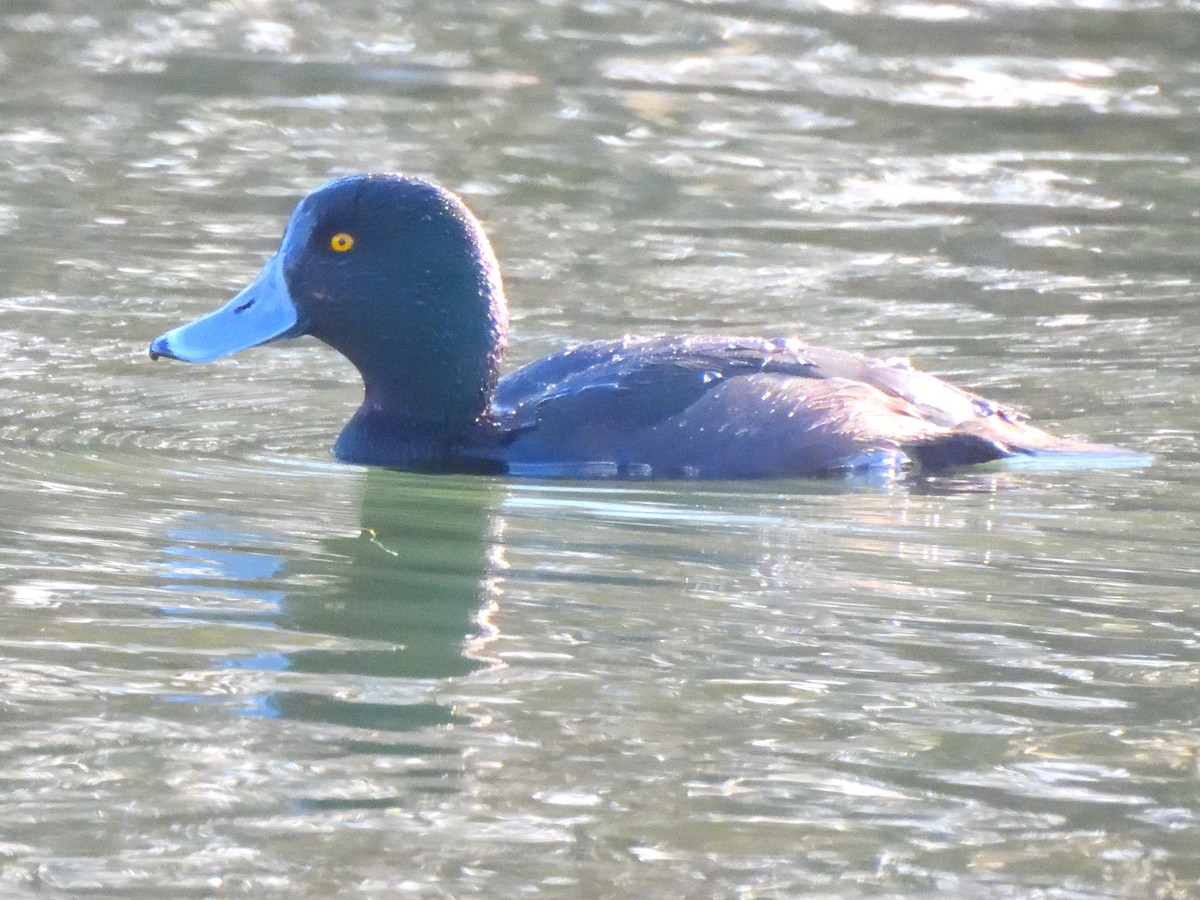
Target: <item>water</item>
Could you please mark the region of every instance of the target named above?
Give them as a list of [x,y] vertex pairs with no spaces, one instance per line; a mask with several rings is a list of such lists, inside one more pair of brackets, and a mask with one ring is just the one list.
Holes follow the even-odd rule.
[[[1197,398],[1195,278],[1197,26],[1190,8],[1158,3],[572,3],[93,2],[9,2],[0,12],[0,594],[0,894],[7,896],[758,896],[1185,897],[1200,891]],[[336,465],[326,449],[360,396],[350,367],[310,341],[279,345],[200,369],[147,360],[149,338],[224,301],[260,268],[296,198],[333,175],[386,168],[427,176],[462,192],[493,235],[513,306],[512,362],[524,362],[572,340],[658,332],[801,334],[810,341],[898,356],[1023,409],[1051,428],[1156,454],[1146,469],[989,470],[926,481],[620,485],[423,477]]]

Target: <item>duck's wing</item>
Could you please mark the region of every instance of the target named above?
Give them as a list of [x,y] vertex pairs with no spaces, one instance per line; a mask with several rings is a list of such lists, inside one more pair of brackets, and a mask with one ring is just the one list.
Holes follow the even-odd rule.
[[499,381],[493,409],[515,427],[527,427],[562,403],[580,404],[579,410],[602,414],[608,406],[610,413],[645,424],[676,414],[730,378],[760,373],[823,380],[833,379],[868,385],[910,406],[912,414],[941,427],[954,427],[973,419],[999,416],[1014,422],[1025,419],[1018,412],[961,389],[913,368],[905,358],[880,359],[841,350],[805,346],[793,339],[701,337],[679,338],[626,337],[622,340],[592,342],[565,349],[535,362]]
[[746,339],[707,337],[673,338],[627,337],[621,340],[593,342],[571,347],[541,359],[500,380],[494,396],[492,412],[509,430],[522,431],[554,424],[562,428],[565,419],[606,423],[616,427],[647,427],[682,412],[731,377],[765,373],[811,378],[825,377],[797,342],[783,339]]
[[[869,386],[887,397],[887,403],[872,402],[861,394],[854,403],[842,404],[844,409],[856,408],[872,422],[867,431],[879,427],[894,434],[903,451],[923,469],[929,471],[1011,457],[1050,454],[1104,456],[1116,459],[1135,455],[1119,447],[1054,435],[1030,424],[1027,416],[1015,408],[959,388],[939,378],[916,369],[904,358],[881,359],[834,349],[808,347],[804,351],[816,368],[819,378],[855,386]],[[922,424],[915,431],[902,427],[912,417]],[[901,419],[890,418],[888,413],[900,414]]]
[[916,464],[927,470],[978,463],[1023,453],[1058,451],[1088,452],[1099,448],[1057,438],[1024,423],[1018,413],[915,370],[903,360],[882,360],[842,351],[804,346],[792,339],[692,338],[636,338],[580,345],[545,358],[499,381],[491,413],[493,453],[516,469],[553,474],[594,474],[609,466],[614,473],[687,474],[702,477],[757,477]]
[[[795,340],[700,337],[627,339],[583,344],[544,358],[501,380],[494,395],[489,441],[511,471],[558,476],[581,476],[637,474],[710,477],[760,477],[766,475],[813,474],[854,466],[884,454],[898,455],[896,418],[910,430],[921,423],[891,407],[903,404],[860,380],[861,361],[852,354],[818,351],[821,361]],[[863,441],[864,424],[890,435],[883,441]]]

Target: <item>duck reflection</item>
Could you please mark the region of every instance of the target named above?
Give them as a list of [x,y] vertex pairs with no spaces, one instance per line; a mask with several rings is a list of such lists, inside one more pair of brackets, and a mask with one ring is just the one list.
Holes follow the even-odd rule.
[[[406,732],[460,721],[453,711],[432,698],[441,679],[464,675],[489,664],[484,651],[492,632],[487,619],[494,606],[494,572],[500,566],[490,525],[498,487],[482,479],[436,479],[381,470],[365,472],[359,533],[320,538],[317,548],[257,521],[250,524],[203,518],[188,519],[174,531],[168,573],[176,589],[189,594],[211,594],[214,587],[233,602],[220,608],[172,607],[171,614],[273,626],[280,650],[235,654],[216,663],[223,668],[276,674],[272,690],[254,697],[241,696],[241,712],[355,729],[357,734]],[[360,749],[381,749],[369,737]]]

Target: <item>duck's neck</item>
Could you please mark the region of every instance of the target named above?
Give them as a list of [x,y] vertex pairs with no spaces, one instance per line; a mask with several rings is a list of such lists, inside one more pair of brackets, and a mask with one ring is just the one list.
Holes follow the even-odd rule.
[[413,363],[413,368],[400,372],[376,372],[361,369],[365,388],[364,400],[352,418],[343,429],[333,448],[336,457],[345,462],[413,468],[444,468],[485,414],[494,385],[494,366],[483,366],[477,371],[449,365],[445,359],[425,359]]
[[322,335],[323,339],[355,364],[364,382],[364,402],[343,430],[332,450],[342,461],[413,468],[441,468],[467,439],[486,413],[491,399],[504,346],[507,321],[503,294],[497,282],[494,295],[481,298],[477,286],[472,303],[451,305],[458,314],[428,322],[410,314],[403,322],[377,322],[372,335]]

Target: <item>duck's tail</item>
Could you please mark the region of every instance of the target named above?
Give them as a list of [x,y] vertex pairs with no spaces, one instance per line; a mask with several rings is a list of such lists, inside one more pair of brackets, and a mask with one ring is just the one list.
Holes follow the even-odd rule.
[[1047,467],[1140,467],[1149,464],[1153,456],[1117,446],[1060,437],[1021,422],[977,420],[937,434],[932,434],[906,445],[903,449],[918,465],[922,472],[930,472],[1003,460],[1009,461],[1009,465]]

